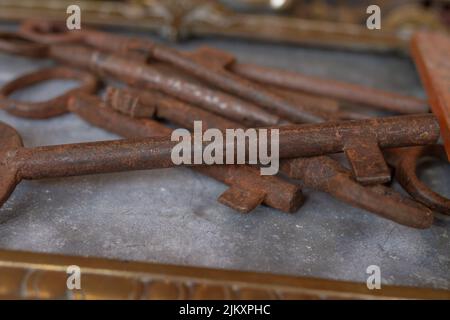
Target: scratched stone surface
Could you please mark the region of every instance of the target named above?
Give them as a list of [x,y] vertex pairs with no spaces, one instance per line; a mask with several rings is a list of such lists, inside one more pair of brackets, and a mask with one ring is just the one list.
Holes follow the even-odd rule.
[[[255,271],[365,282],[367,278],[366,269],[369,265],[380,265],[383,284],[406,285],[450,289],[450,220],[439,216],[430,230],[417,230],[401,226],[340,202],[326,194],[304,190],[308,200],[296,214],[287,214],[262,206],[250,214],[242,215],[216,202],[216,198],[227,189],[224,185],[185,168],[168,169],[21,182],[0,211],[0,248],[143,261]],[[243,61],[301,71],[309,74],[340,79],[422,97],[424,93],[412,62],[407,57],[344,52],[230,40],[208,39],[191,41],[178,47],[190,49],[206,44],[232,51]],[[70,114],[49,120],[30,120],[15,118],[0,110],[0,120],[12,125],[21,133],[25,146],[35,146],[114,139],[119,137],[92,126]],[[22,73],[45,66],[51,65],[51,61],[41,61],[0,54],[0,84]],[[450,196],[450,167],[442,163],[429,163],[421,177],[438,191]],[[20,99],[43,100],[75,85],[69,82],[50,81],[15,94]]]

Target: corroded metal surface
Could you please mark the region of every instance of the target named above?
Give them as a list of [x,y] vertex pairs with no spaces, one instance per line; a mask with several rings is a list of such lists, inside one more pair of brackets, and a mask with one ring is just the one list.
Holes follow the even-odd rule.
[[[382,183],[390,180],[390,173],[379,148],[381,141],[389,136],[399,138],[398,134],[407,133],[403,130],[411,130],[408,138],[427,136],[431,133],[433,125],[427,129],[420,125],[414,133],[415,120],[416,115],[411,118],[403,118],[404,123],[397,123],[399,130],[393,125],[385,132],[380,131],[377,133],[375,127],[378,122],[377,118],[361,122],[361,131],[350,129],[337,130],[336,134],[331,134],[322,141],[317,131],[323,132],[334,127],[336,123],[323,124],[321,129],[313,130],[310,135],[304,132],[304,143],[300,146],[289,144],[293,148],[305,148],[307,144],[312,148],[329,148],[333,138],[336,142],[340,139],[343,146],[339,151],[331,151],[326,153],[333,153],[344,151],[352,167],[354,175],[359,182],[366,184]],[[137,111],[142,115],[149,115],[161,113],[164,118],[164,113],[168,113],[165,117],[179,125],[190,127],[196,117],[221,128],[238,125],[232,122],[223,122],[220,117],[203,112],[198,113],[194,112],[189,116],[191,108],[173,99],[154,92],[140,93],[135,101],[131,96],[133,91],[122,89],[108,95],[111,105],[116,106],[124,112],[135,116]],[[308,156],[317,155],[314,150],[310,155],[308,150],[303,149],[304,155]],[[281,129],[281,134],[286,131],[287,125]],[[221,115],[228,116],[227,112],[222,110]],[[296,157],[291,154],[285,157]],[[436,140],[436,130],[433,135]]]
[[316,77],[306,76],[302,74],[280,69],[279,70],[251,64],[245,64],[238,63],[230,65],[230,69],[234,72],[250,79],[282,87],[332,98],[352,103],[366,105],[375,108],[388,111],[400,113],[421,113],[429,111],[426,101],[401,95],[366,87],[328,79],[324,79]]
[[78,67],[87,68],[93,71],[113,77],[134,85],[140,85],[158,89],[165,93],[179,98],[185,101],[200,105],[204,108],[216,112],[226,109],[230,117],[234,119],[245,120],[246,124],[256,126],[269,123],[273,125],[279,124],[284,121],[279,117],[263,110],[257,106],[246,101],[220,91],[195,83],[186,81],[183,77],[175,74],[169,74],[154,67],[150,64],[145,66],[142,62],[131,61],[120,56],[106,53],[80,46],[57,45],[50,48],[50,56],[55,59]]
[[280,158],[290,158],[302,156],[311,156],[342,152],[351,147],[357,147],[355,137],[367,137],[376,141],[376,145],[380,148],[384,148],[430,144],[437,142],[439,138],[439,127],[436,117],[431,114],[421,114],[417,115],[398,116],[360,120],[328,122],[317,124],[289,125],[279,127],[280,133]]
[[[242,68],[249,67],[236,64],[233,55],[208,48],[193,53],[183,54],[174,49],[150,41],[137,38],[123,37],[93,30],[87,30],[71,32],[57,32],[57,25],[43,21],[26,21],[21,28],[21,34],[37,42],[50,43],[78,42],[87,44],[99,49],[121,54],[132,54],[140,56],[144,59],[154,59],[168,63],[195,76],[212,85],[225,91],[248,100],[270,111],[294,122],[320,122],[328,118],[316,110],[307,109],[299,100],[293,101],[266,89],[263,86],[245,79],[230,71],[225,67],[230,67],[239,74]],[[408,112],[425,112],[423,102],[409,98],[387,93],[380,97],[381,92],[367,88],[363,88],[362,97],[360,87],[324,81],[299,75],[283,75],[280,80],[280,71],[272,70],[270,74],[264,74],[265,70],[256,70],[258,80],[272,78],[285,84],[295,78],[294,89],[298,90],[299,83],[304,88],[324,87],[326,85],[325,91],[332,95],[351,100],[377,106]],[[255,67],[251,71],[255,74]],[[407,105],[403,106],[406,101]]]
[[450,200],[434,191],[420,180],[417,175],[419,169],[420,161],[427,157],[435,157],[441,159],[445,159],[445,149],[440,145],[432,145],[424,147],[401,148],[387,151],[387,161],[395,167],[395,176],[404,189],[415,199],[430,208],[444,214],[450,215]]
[[[274,176],[261,176],[258,169],[248,166],[231,165],[227,166],[212,165],[214,166],[195,167],[191,169],[211,177],[230,186],[231,187],[219,197],[219,201],[240,212],[247,213],[256,208],[259,204],[263,203],[268,206],[287,212],[296,212],[304,200],[299,186]],[[170,135],[171,129],[155,121],[147,119],[133,119],[118,113],[107,107],[97,98],[79,94],[70,105],[70,110],[85,120],[94,125],[128,138],[148,137],[162,135]],[[185,115],[186,108],[175,113],[179,115]],[[240,193],[241,197],[229,197]]]
[[436,115],[440,123],[442,136],[447,154],[448,160],[450,161],[450,67],[449,63],[450,49],[450,38],[442,34],[434,33],[420,32],[413,37],[412,46],[412,52],[423,83],[427,91],[431,107],[433,111]]
[[17,54],[24,55],[32,57],[44,57],[47,53],[47,46],[36,42],[32,42],[15,32],[2,31],[0,34],[0,51],[7,52],[13,54]]
[[[60,115],[66,113],[69,98],[74,95],[81,93],[94,93],[98,86],[98,81],[96,77],[90,73],[65,67],[53,67],[39,70],[21,76],[3,85],[0,89],[0,108],[16,116],[39,119],[44,119]],[[41,102],[28,102],[15,100],[10,97],[14,92],[25,88],[51,79],[55,80],[58,79],[75,80],[79,81],[79,85],[75,88],[67,91],[63,94],[50,100]]]
[[[188,169],[169,169],[37,181],[25,181],[1,210],[2,247],[20,249],[160,262],[218,267],[352,280],[364,283],[366,279],[365,268],[374,263],[382,267],[383,284],[397,284],[448,288],[448,223],[438,216],[432,228],[420,232],[371,215],[334,200],[326,194],[305,189],[309,200],[297,215],[280,215],[277,211],[261,206],[255,210],[255,215],[238,215],[228,208],[216,204],[214,199],[225,187]],[[314,74],[420,96],[422,91],[409,62],[401,57],[356,54],[267,45],[244,42],[228,42],[210,38],[207,44],[234,52],[244,61]],[[20,130],[26,145],[39,145],[112,139],[117,137],[87,124],[72,115],[41,121],[32,121],[13,117],[0,110],[2,119]],[[2,55],[1,81],[7,81],[18,74],[48,63],[48,61],[34,61]],[[448,167],[434,165],[422,172],[422,180],[445,193],[448,189],[445,180]],[[52,94],[65,84],[52,82],[41,87],[29,89],[20,96],[46,98],[42,91]],[[206,43],[197,39],[185,45],[182,49],[189,49]],[[350,67],[359,72],[348,73]]]
[[[331,158],[325,157],[313,157],[300,159],[290,159],[282,161],[282,172],[295,179],[300,179],[305,186],[326,192],[347,203],[364,209],[405,225],[417,228],[429,228],[434,220],[431,210],[405,197],[391,189],[383,186],[364,187],[354,181],[348,170]],[[142,91],[131,89],[119,89],[110,87],[107,91],[106,98],[109,105],[123,113],[137,117],[147,117],[156,116],[170,121],[180,126],[193,129],[193,120],[202,120],[206,127],[226,128],[239,127],[239,124],[209,113],[198,108],[186,104],[156,92]],[[383,206],[378,205],[383,202]]]
[[327,157],[316,157],[297,159],[284,163],[284,170],[290,177],[303,180],[304,184],[312,188],[326,192],[343,201],[377,214],[383,217],[404,225],[421,229],[431,227],[433,220],[433,215],[432,211],[419,203],[383,185],[363,186],[355,182],[352,178],[349,171],[337,162]]
[[124,88],[108,87],[105,96],[105,100],[109,106],[118,111],[131,117],[140,118],[156,117],[167,120],[178,126],[194,130],[194,121],[201,120],[203,129],[216,128],[223,130],[230,128],[242,128],[243,125],[207,111],[193,106],[161,93],[153,90],[142,90],[130,88]]
[[[161,137],[131,140],[105,141],[86,143],[50,146],[32,148],[14,147],[8,150],[9,142],[2,146],[1,170],[13,172],[17,184],[22,179],[35,179],[81,175],[89,174],[160,168],[165,168],[174,166],[171,156],[172,149],[178,142],[171,141],[170,137]],[[349,136],[363,136],[369,134],[381,148],[391,147],[410,146],[435,143],[439,137],[438,126],[433,115],[418,115],[375,119],[306,125],[294,125],[279,128],[280,158],[287,158],[320,155],[341,152],[355,143],[353,139],[348,140]],[[4,128],[6,142],[9,138],[14,141],[21,139],[15,130],[5,124],[1,124]],[[233,142],[226,141],[223,145],[224,149],[233,147],[236,153],[238,146]],[[11,184],[7,184],[4,190],[0,190],[4,194],[10,194]],[[399,132],[398,128],[406,128]]]

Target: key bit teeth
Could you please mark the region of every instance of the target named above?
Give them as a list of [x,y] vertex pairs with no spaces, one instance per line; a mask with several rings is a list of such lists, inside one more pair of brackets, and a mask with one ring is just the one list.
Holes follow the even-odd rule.
[[218,201],[223,204],[234,209],[239,212],[244,213],[249,213],[261,204],[264,200],[265,196],[265,192],[246,190],[239,188],[235,187],[231,187],[219,196]]
[[0,122],[0,155],[9,151],[19,148],[23,146],[22,140],[20,136],[16,130],[8,125],[2,122]]

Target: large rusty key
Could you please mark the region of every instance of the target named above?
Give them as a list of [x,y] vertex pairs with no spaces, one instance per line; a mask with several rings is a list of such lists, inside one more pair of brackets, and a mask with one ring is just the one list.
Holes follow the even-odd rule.
[[[84,30],[77,33],[80,38],[71,39],[69,35],[74,33],[61,32],[59,42],[65,39],[70,40],[79,40],[84,43],[103,51],[107,51],[126,55],[135,58],[144,57],[168,63],[195,76],[224,91],[242,98],[264,108],[272,113],[275,112],[279,113],[282,117],[291,119],[295,122],[320,122],[321,120],[317,115],[306,110],[299,102],[295,103],[273,92],[266,90],[263,86],[236,75],[223,68],[216,68],[212,65],[205,65],[187,56],[172,48],[156,43],[147,39],[139,39],[115,35],[108,33],[92,30]],[[52,23],[34,21],[30,21],[22,25],[21,31],[23,35],[35,40],[39,42],[49,38],[45,37],[45,32],[52,28]],[[300,114],[298,111],[299,108],[303,110]],[[63,38],[67,34],[69,38]],[[38,32],[43,29],[44,33]]]
[[[0,205],[4,202],[21,179],[34,179],[114,172],[132,170],[163,168],[175,166],[172,160],[172,150],[179,141],[171,141],[170,137],[162,137],[131,140],[105,141],[86,143],[50,146],[31,148],[24,148],[20,137],[14,129],[5,124],[0,123],[0,198]],[[305,125],[295,125],[277,128],[279,132],[279,158],[290,158],[338,153],[353,147],[354,140],[348,138],[359,135],[365,135],[374,139],[377,148],[397,147],[430,144],[435,143],[439,137],[439,127],[434,115],[415,115],[365,120],[332,122],[323,124]],[[235,144],[234,140],[223,143],[224,151],[232,146],[235,155],[240,146]],[[192,152],[201,152],[208,142],[196,147],[193,142]],[[257,163],[261,163],[259,157]]]
[[[282,160],[280,171],[292,178],[301,180],[304,186],[323,191],[353,206],[359,207],[401,224],[417,228],[425,228],[430,227],[433,221],[433,216],[431,210],[383,185],[363,186],[352,179],[350,172],[335,160],[325,156],[291,159]],[[143,91],[127,88],[118,89],[109,87],[106,95],[107,105],[121,112],[138,118],[143,117],[154,117],[168,120],[172,123],[192,130],[194,126],[194,120],[202,120],[203,127],[226,128],[240,127],[241,125],[203,110],[155,92]],[[97,117],[98,111],[85,107],[83,113],[92,114],[91,119]],[[112,125],[112,121],[101,121],[102,126],[110,124],[116,131],[118,126]],[[133,130],[127,130],[128,134]],[[126,121],[131,121],[125,117]]]
[[433,113],[437,116],[440,124],[442,136],[444,142],[448,160],[450,161],[450,58],[450,38],[443,34],[427,32],[419,32],[414,37],[412,43],[412,54],[427,92]]
[[121,171],[169,167],[174,165],[170,159],[171,149],[176,144],[166,137],[141,140],[123,140],[49,146],[30,148],[23,147],[21,138],[14,128],[0,122],[0,206],[5,202],[16,186],[23,179],[35,179],[81,175],[98,173],[117,172]]
[[[384,183],[390,180],[390,172],[380,151],[379,143],[385,138],[394,140],[401,135],[407,135],[406,131],[412,130],[410,138],[417,134],[421,136],[427,136],[426,130],[420,133],[413,133],[417,129],[415,120],[417,116],[409,118],[396,118],[397,120],[404,119],[411,119],[391,125],[389,130],[394,135],[390,137],[383,131],[372,130],[380,123],[378,119],[365,120],[365,122],[342,122],[315,124],[311,126],[323,132],[330,130],[336,130],[335,135],[329,132],[331,139],[337,139],[341,141],[343,148],[339,151],[344,151],[351,165],[356,180],[363,184],[371,184]],[[195,120],[202,120],[205,127],[222,128],[232,128],[241,127],[242,125],[225,119],[201,109],[194,107],[155,91],[148,90],[142,91],[128,88],[124,89],[109,88],[107,96],[109,104],[123,113],[136,117],[157,117],[166,119],[178,125],[189,128]],[[320,141],[320,133],[310,136],[308,132],[304,132],[307,137],[303,142],[316,144],[320,148],[326,148],[327,141]],[[365,123],[368,125],[357,128],[345,128],[342,123]],[[305,148],[302,152],[309,152]],[[432,117],[430,114],[424,117]],[[318,152],[317,149],[310,152]]]
[[[196,166],[191,169],[220,181],[229,186],[227,190],[219,196],[218,201],[242,213],[248,213],[262,203],[268,206],[290,213],[297,211],[302,204],[304,199],[299,185],[286,181],[278,176],[262,176],[257,168],[246,165],[213,165],[209,166]],[[69,105],[69,110],[83,119],[94,125],[127,138],[133,138],[169,135],[173,130],[158,122],[148,119],[135,119],[117,112],[108,107],[98,97],[85,94],[78,94]]]

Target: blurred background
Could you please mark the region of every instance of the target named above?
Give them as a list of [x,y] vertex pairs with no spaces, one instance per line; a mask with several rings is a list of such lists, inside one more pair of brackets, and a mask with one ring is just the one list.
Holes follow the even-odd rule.
[[[390,50],[404,49],[410,36],[414,30],[426,28],[448,32],[450,25],[450,0],[222,0],[218,1],[210,0],[107,0],[76,1],[70,0],[37,0],[0,0],[0,19],[11,21],[34,17],[59,20],[67,19],[66,10],[69,5],[76,4],[80,6],[82,13],[82,22],[95,25],[128,27],[134,29],[149,30],[173,41],[192,37],[221,36],[245,38],[269,41],[277,41],[319,46],[359,49]],[[367,30],[366,21],[370,15],[366,12],[369,5],[379,5],[381,12],[381,30]]]

